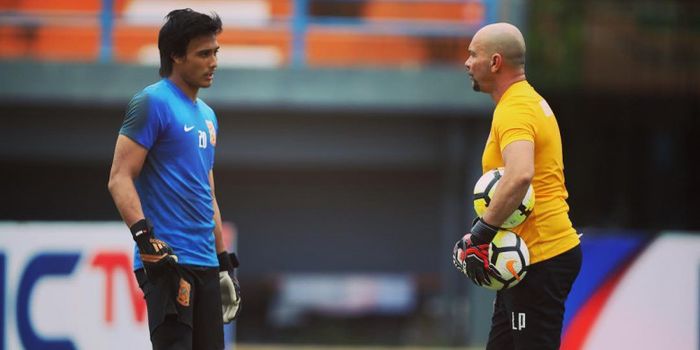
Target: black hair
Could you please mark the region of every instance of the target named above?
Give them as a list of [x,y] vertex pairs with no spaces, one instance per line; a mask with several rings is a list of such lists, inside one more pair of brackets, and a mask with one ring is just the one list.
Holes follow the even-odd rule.
[[222,29],[222,23],[220,17],[215,13],[208,15],[196,12],[189,8],[171,11],[165,18],[166,22],[160,30],[158,40],[158,46],[160,54],[160,66],[159,73],[161,77],[167,77],[172,73],[173,61],[172,56],[185,56],[189,42],[194,38],[205,35],[217,35],[221,33]]

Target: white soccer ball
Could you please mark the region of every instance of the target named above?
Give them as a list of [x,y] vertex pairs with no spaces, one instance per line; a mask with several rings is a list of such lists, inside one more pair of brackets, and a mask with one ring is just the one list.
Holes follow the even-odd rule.
[[482,285],[486,288],[494,290],[500,290],[510,288],[518,284],[525,277],[529,263],[529,251],[524,241],[517,235],[510,231],[504,230],[500,230],[494,237],[489,246],[489,263],[491,268],[488,276],[492,285]]
[[[478,217],[482,217],[489,205],[496,192],[499,182],[503,175],[504,168],[499,168],[485,172],[477,182],[474,188],[474,209]],[[517,209],[499,226],[503,228],[513,228],[523,223],[533,210],[535,203],[535,194],[532,186],[530,183],[528,190]]]

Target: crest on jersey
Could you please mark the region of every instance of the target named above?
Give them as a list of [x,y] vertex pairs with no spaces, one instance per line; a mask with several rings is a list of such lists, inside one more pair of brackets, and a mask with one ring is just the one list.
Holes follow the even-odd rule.
[[212,146],[216,146],[216,131],[213,122],[209,120],[207,120],[205,121],[208,128],[210,139],[210,143]]

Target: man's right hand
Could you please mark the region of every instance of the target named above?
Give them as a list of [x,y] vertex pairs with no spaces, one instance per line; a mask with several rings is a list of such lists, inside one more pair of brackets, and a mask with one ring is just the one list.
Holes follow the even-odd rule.
[[162,273],[167,266],[177,262],[177,257],[169,246],[164,242],[155,238],[153,232],[153,227],[147,219],[142,219],[131,226],[130,230],[139,250],[141,260],[142,260],[147,275],[151,275],[152,278]]

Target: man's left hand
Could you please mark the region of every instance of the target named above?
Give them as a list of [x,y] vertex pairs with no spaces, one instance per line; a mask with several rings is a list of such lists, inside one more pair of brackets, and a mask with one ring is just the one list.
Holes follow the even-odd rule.
[[222,304],[223,322],[228,324],[236,318],[240,312],[241,302],[241,295],[239,283],[235,275],[235,269],[239,264],[235,253],[230,254],[225,251],[218,254],[217,256],[219,263],[219,278],[221,293]]
[[468,233],[457,242],[453,250],[453,262],[458,269],[472,280],[476,284],[480,286],[485,285],[490,285],[490,280],[487,274],[489,269],[488,254],[488,243],[475,245],[473,241],[473,235]]
[[455,245],[453,252],[453,263],[457,269],[466,275],[476,284],[480,286],[485,285],[490,285],[490,279],[488,275],[490,268],[488,257],[489,244],[498,231],[498,228],[488,224],[479,218],[475,220],[471,231],[463,236]]

